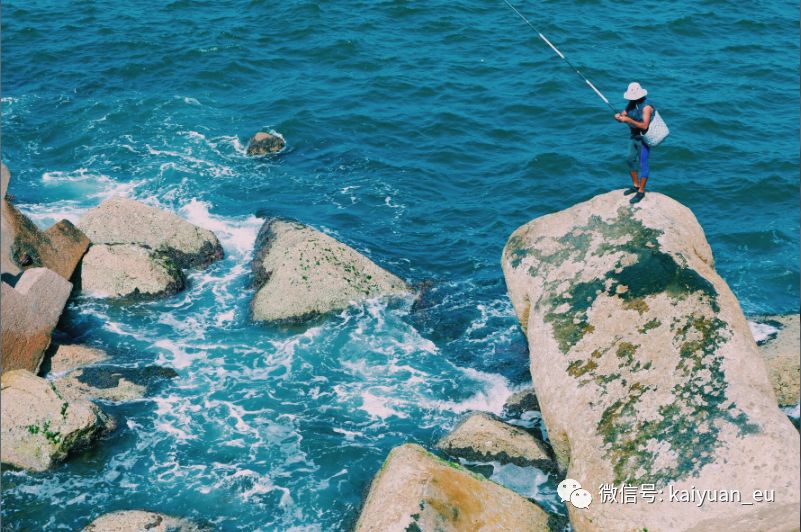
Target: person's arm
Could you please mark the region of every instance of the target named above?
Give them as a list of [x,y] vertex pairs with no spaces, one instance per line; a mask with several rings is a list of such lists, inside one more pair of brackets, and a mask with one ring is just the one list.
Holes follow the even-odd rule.
[[650,124],[651,119],[653,111],[653,107],[649,105],[644,108],[643,113],[643,117],[642,121],[636,121],[625,115],[620,115],[618,121],[629,124],[635,127],[643,130],[647,130]]

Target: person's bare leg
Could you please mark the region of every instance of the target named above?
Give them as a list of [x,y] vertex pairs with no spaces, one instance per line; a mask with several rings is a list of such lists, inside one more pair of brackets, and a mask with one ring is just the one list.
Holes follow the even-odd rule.
[[639,192],[644,193],[647,180],[648,180],[648,177],[644,177],[640,179],[640,183],[638,187]]
[[630,173],[632,181],[634,187],[639,189],[640,188],[640,184],[638,179],[638,175],[637,171],[632,170]]

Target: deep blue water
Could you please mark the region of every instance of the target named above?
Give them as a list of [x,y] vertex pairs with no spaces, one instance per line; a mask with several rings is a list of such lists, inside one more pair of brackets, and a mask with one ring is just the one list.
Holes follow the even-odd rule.
[[[69,218],[118,193],[170,209],[219,234],[227,258],[190,278],[191,289],[167,300],[124,307],[83,298],[71,301],[59,337],[106,348],[117,365],[171,365],[180,375],[145,401],[103,407],[120,418],[119,429],[96,448],[45,474],[3,472],[3,526],[11,530],[76,529],[107,510],[145,508],[204,520],[223,530],[340,529],[352,526],[370,479],[392,447],[405,441],[431,445],[472,408],[498,412],[506,396],[527,382],[527,345],[515,322],[499,266],[501,249],[512,230],[531,219],[629,183],[624,162],[628,129],[612,120],[608,108],[500,1],[268,2],[264,1],[72,2],[8,0],[2,11],[2,157],[13,173],[10,191],[23,211],[42,225]],[[618,106],[628,82],[638,80],[648,89],[673,133],[653,154],[650,188],[674,197],[694,210],[714,250],[718,270],[736,292],[746,313],[779,313],[799,310],[799,3],[775,1],[639,2],[628,7],[607,0],[515,3]],[[288,216],[323,229],[415,284],[433,282],[429,306],[423,313],[374,301],[301,330],[280,330],[248,323],[249,261],[259,223],[268,215]],[[288,139],[285,153],[265,160],[243,156],[248,136],[261,129],[275,129]]]

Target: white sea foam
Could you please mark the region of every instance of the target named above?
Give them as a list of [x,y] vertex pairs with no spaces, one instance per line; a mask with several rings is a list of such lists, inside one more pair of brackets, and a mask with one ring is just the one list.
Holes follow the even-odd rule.
[[391,416],[395,416],[401,418],[408,418],[406,414],[387,405],[393,404],[397,405],[401,402],[396,399],[376,396],[369,391],[363,391],[361,394],[362,402],[361,409],[373,417],[385,419]]
[[773,335],[779,332],[779,329],[775,327],[765,323],[757,323],[759,322],[748,321],[748,324],[755,341],[758,343],[764,341],[768,339]]
[[210,213],[210,203],[193,199],[180,208],[180,214],[191,223],[212,231],[217,235],[226,251],[235,252],[241,256],[245,256],[253,250],[257,234],[264,220],[252,215],[240,218],[225,217],[216,215]]

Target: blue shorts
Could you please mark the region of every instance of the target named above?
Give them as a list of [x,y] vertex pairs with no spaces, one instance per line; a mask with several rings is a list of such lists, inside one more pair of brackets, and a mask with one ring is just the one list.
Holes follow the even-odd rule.
[[639,177],[649,178],[649,163],[650,147],[640,139],[631,139],[629,145],[629,149],[626,161],[631,171],[638,172]]

